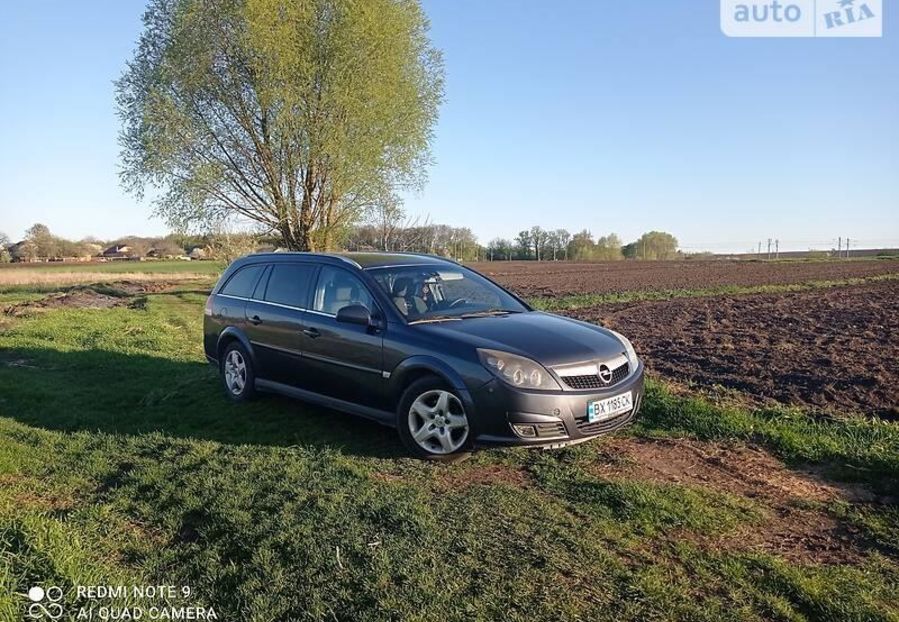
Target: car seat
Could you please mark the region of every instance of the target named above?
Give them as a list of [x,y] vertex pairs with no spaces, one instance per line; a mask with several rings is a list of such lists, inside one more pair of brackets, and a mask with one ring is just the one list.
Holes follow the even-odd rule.
[[392,294],[394,302],[399,311],[405,316],[418,316],[428,311],[428,307],[424,299],[419,296],[414,294],[415,291],[413,279],[409,277],[399,277],[394,282],[392,289]]

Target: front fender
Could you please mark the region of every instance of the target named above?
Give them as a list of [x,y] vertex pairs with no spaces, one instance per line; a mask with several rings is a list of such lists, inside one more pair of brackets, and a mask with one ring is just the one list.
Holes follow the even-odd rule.
[[461,374],[449,364],[435,357],[424,355],[416,355],[405,359],[397,365],[391,373],[389,381],[389,391],[394,400],[398,402],[409,378],[422,372],[427,372],[442,378],[454,391],[459,397],[466,411],[469,415],[469,421],[473,435],[477,436],[478,424],[475,404],[472,395]]
[[411,374],[427,371],[441,377],[454,389],[468,393],[468,389],[460,374],[447,363],[435,357],[424,355],[416,355],[407,358],[400,362],[391,373],[389,381],[389,387],[392,395],[398,396],[406,385],[406,381]]

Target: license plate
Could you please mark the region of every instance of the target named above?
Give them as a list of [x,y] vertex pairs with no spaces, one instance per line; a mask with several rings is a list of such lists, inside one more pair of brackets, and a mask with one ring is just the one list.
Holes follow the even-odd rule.
[[632,392],[628,392],[606,399],[591,402],[587,404],[587,416],[588,422],[592,422],[603,421],[621,413],[629,411],[633,408],[633,399]]

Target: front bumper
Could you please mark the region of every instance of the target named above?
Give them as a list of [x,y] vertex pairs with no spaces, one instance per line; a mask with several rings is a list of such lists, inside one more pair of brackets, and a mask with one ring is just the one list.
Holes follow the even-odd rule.
[[[641,361],[634,372],[627,378],[610,388],[598,390],[527,391],[516,389],[498,380],[493,380],[471,393],[476,420],[475,443],[481,445],[558,446],[577,443],[624,427],[634,419],[640,407],[644,392],[644,367]],[[587,405],[591,402],[618,395],[628,391],[633,393],[633,406],[631,410],[608,419],[592,423],[587,422]],[[534,436],[523,436],[520,432],[524,430],[529,432],[532,428]]]

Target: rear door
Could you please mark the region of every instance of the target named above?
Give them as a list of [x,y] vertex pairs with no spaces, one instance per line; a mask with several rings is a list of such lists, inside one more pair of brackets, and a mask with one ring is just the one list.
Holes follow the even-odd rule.
[[336,314],[342,307],[357,304],[365,305],[372,313],[380,313],[374,298],[364,283],[350,271],[336,266],[324,265],[320,270],[307,317],[302,348],[309,373],[306,380],[309,389],[325,395],[375,408],[386,408],[386,381],[383,377],[383,332],[362,326],[337,322]]
[[204,335],[206,352],[215,354],[220,332],[231,325],[245,332],[247,327],[245,312],[245,307],[266,267],[264,264],[250,264],[237,269],[222,286],[214,297],[211,311],[207,319],[208,324]]
[[297,385],[303,371],[302,351],[306,312],[311,288],[317,268],[314,264],[303,262],[283,262],[270,265],[264,278],[246,305],[247,331],[257,354],[258,376],[286,384]]

